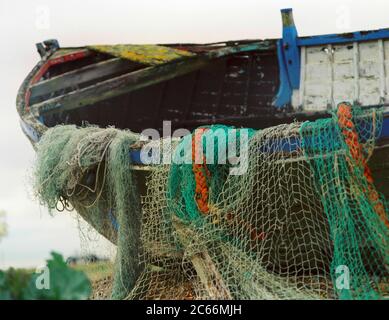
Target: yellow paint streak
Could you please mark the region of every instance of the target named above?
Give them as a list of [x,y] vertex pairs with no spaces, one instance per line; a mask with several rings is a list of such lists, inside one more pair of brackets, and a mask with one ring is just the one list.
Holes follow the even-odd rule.
[[175,60],[194,56],[194,54],[187,51],[181,50],[176,49],[163,46],[153,45],[96,45],[88,47],[89,49],[108,54],[113,55],[113,56],[126,59],[143,64],[150,65],[156,65],[166,63]]

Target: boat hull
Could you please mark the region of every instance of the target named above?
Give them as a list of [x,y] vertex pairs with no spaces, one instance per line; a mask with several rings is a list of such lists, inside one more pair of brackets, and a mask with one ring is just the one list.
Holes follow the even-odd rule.
[[[389,30],[364,33],[298,38],[293,26],[284,26],[283,39],[223,42],[214,44],[181,44],[161,45],[154,47],[141,46],[103,47],[59,48],[57,42],[47,42],[45,48],[38,46],[42,59],[29,74],[19,89],[17,100],[17,106],[23,130],[34,146],[46,130],[59,124],[74,124],[80,126],[86,123],[103,127],[112,126],[140,133],[146,129],[156,129],[163,136],[163,121],[169,121],[172,130],[185,128],[191,130],[204,125],[221,124],[260,129],[280,124],[328,117],[339,101],[347,101],[365,107],[373,108],[385,105],[388,98],[389,77],[386,72],[389,61]],[[377,141],[377,147],[369,161],[377,188],[385,197],[389,197],[389,109],[385,108],[383,131]],[[145,180],[152,169],[139,162],[139,150],[131,150],[141,196],[146,194]],[[114,234],[96,226],[99,232],[112,241],[116,241]],[[168,53],[159,62],[158,49]],[[146,54],[139,56],[139,49]]]

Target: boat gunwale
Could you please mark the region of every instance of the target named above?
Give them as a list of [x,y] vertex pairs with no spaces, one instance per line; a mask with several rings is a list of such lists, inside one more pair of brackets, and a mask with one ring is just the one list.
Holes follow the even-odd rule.
[[[90,49],[79,47],[62,47],[47,53],[42,58],[29,73],[19,88],[16,101],[17,109],[22,121],[27,117],[29,122],[33,127],[42,128],[43,122],[39,115],[32,114],[29,104],[29,92],[33,84],[39,81],[46,71],[53,65],[66,62],[66,56],[71,57],[79,55],[82,59],[87,52],[92,53]],[[383,28],[374,30],[350,32],[339,34],[329,34],[298,37],[296,43],[300,46],[320,45],[332,43],[345,43],[359,41],[365,42],[380,39],[389,39],[389,28]],[[168,47],[193,49],[200,48],[207,51],[212,60],[221,57],[217,55],[213,55],[212,51],[217,51],[217,49],[230,49],[240,45],[267,44],[268,48],[263,50],[273,50],[280,39],[248,39],[244,40],[234,40],[206,43],[180,43],[160,44]],[[281,112],[275,112],[272,116],[287,120],[300,116],[313,118],[323,116],[326,112],[314,112],[306,111],[300,112],[296,111],[288,114],[288,110],[281,110]],[[66,52],[62,55],[57,56],[62,50]],[[71,95],[71,91],[63,96]],[[68,50],[75,50],[69,54]],[[259,114],[258,119],[264,116]],[[197,57],[197,58],[202,56],[201,52]],[[385,117],[389,116],[386,112]],[[36,125],[31,123],[35,121]],[[190,61],[190,57],[186,59]]]

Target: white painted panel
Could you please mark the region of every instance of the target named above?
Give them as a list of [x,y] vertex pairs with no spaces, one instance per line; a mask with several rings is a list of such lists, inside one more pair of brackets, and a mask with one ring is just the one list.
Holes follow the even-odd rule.
[[380,68],[378,60],[377,61],[361,60],[360,59],[359,66],[359,76],[362,78],[370,78],[368,77],[375,78],[377,81],[379,78],[380,74],[379,70]]
[[[386,88],[389,88],[389,76],[387,75],[385,79],[385,84]],[[387,93],[384,97],[384,101],[387,102],[389,102],[389,97]],[[386,70],[388,70],[387,68]]]
[[316,97],[321,96],[328,96],[330,89],[331,83],[329,82],[321,82],[319,81],[315,82],[311,81],[311,82],[306,83],[306,88],[305,88],[307,97],[308,96]]
[[354,87],[354,81],[352,80],[342,80],[338,81],[334,81],[334,91],[333,95],[335,100],[337,101],[341,100],[342,101],[346,100],[349,101],[353,101]]
[[380,62],[379,41],[374,41],[372,42],[359,43],[359,84],[360,88],[359,97],[359,101],[362,105],[377,104],[381,101],[380,85]]
[[[318,111],[317,107],[318,103],[320,105],[326,106],[328,101],[327,98],[328,97],[323,97],[317,96],[319,97],[311,97],[309,96],[304,98],[304,106],[303,110],[306,111]],[[323,110],[327,108],[322,109]]]
[[353,102],[357,102],[363,105],[378,104],[385,101],[389,101],[388,89],[389,85],[389,40],[380,40],[360,43],[353,43],[330,46],[327,45],[302,48],[302,60],[300,89],[293,92],[292,103],[293,107],[309,111],[318,111],[325,110],[329,107],[336,108],[337,104],[343,101]]
[[378,61],[379,54],[378,49],[378,42],[376,41],[372,41],[368,42],[359,42],[359,48],[360,60],[363,61],[369,60],[374,61]]
[[337,63],[349,62],[352,63],[353,59],[353,46],[351,45],[336,45],[332,48],[334,49],[334,54],[333,52],[334,58],[334,62]]
[[308,64],[306,70],[306,81],[309,82],[316,80],[323,80],[323,75],[327,75],[330,70],[330,64],[328,63],[323,63],[319,64]]
[[307,59],[306,61],[307,65],[316,63],[320,63],[327,62],[328,60],[326,52],[323,50],[327,47],[325,46],[316,46],[314,47],[309,47],[306,49],[307,53]]
[[384,42],[384,48],[385,56],[388,56],[389,54],[389,41],[387,40],[382,41]]
[[353,66],[354,68],[352,61],[348,62],[342,63],[334,63],[333,67],[334,73],[334,80],[353,79],[354,77],[354,71]]
[[360,78],[359,82],[360,86],[360,90],[359,101],[362,105],[380,104],[380,86],[379,81],[376,80],[378,79]]

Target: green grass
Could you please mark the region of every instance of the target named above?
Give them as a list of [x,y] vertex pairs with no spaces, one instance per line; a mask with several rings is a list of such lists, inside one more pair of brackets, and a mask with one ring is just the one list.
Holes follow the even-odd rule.
[[74,269],[85,272],[85,273],[92,282],[97,281],[104,278],[108,276],[112,276],[114,270],[112,262],[106,261],[102,262],[100,262],[84,264],[80,264],[73,266]]

